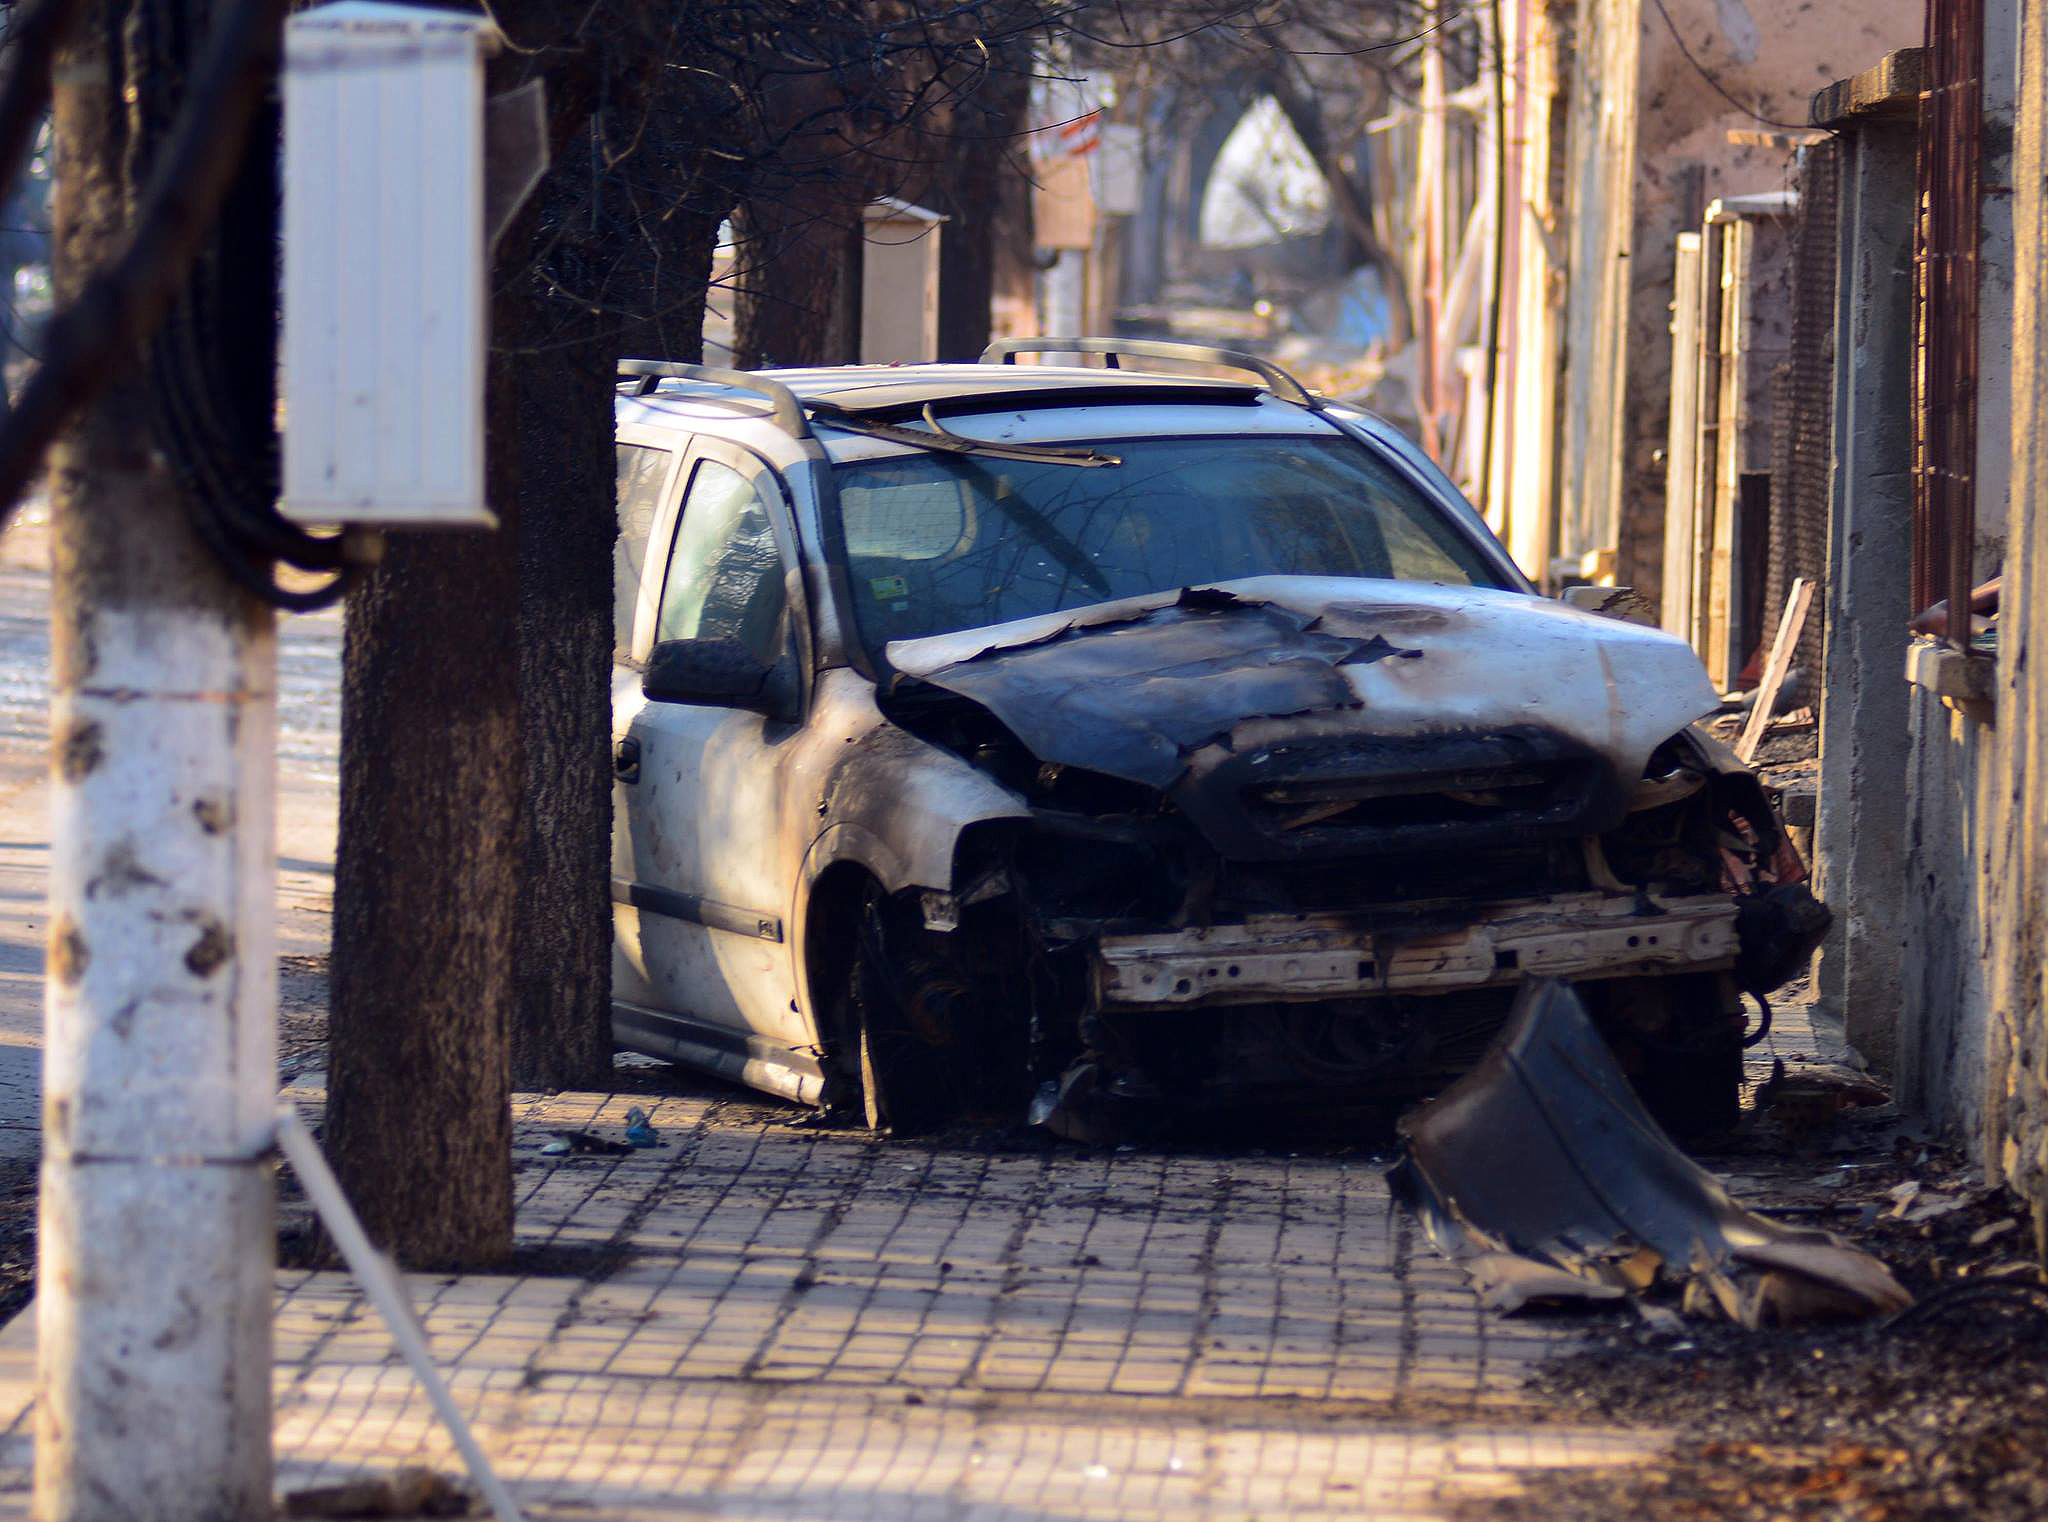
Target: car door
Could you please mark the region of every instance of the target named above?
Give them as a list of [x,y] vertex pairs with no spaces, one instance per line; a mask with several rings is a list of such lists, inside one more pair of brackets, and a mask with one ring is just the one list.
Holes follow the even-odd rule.
[[[782,784],[799,724],[740,707],[649,699],[635,674],[614,688],[615,808],[613,891],[619,957],[615,993],[633,1045],[685,1056],[682,1046],[732,1045],[752,1036],[783,1046],[805,1046],[811,1037],[795,1006],[798,986],[788,916],[801,856]],[[642,621],[652,601],[653,629],[640,631],[641,655],[666,640],[738,640],[765,664],[798,666],[800,605],[790,510],[782,483],[771,469],[734,446],[700,439],[685,463],[679,511],[658,516],[643,575]]]

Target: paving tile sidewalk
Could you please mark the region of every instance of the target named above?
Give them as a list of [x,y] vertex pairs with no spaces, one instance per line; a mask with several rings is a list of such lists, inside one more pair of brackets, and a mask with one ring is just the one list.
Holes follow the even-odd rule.
[[[414,1276],[409,1283],[438,1358],[504,1476],[535,1517],[894,1519],[1426,1518],[1504,1484],[1526,1466],[1623,1461],[1656,1451],[1658,1435],[1585,1430],[1546,1422],[1519,1389],[1532,1363],[1572,1334],[1567,1323],[1492,1319],[1391,1205],[1377,1165],[1364,1158],[964,1149],[894,1142],[802,1123],[796,1112],[710,1091],[677,1097],[565,1094],[521,1103],[518,1239],[558,1276]],[[350,1278],[336,1272],[279,1274],[276,1387],[280,1485],[289,1488],[410,1461],[460,1468],[421,1393]],[[32,1437],[32,1315],[0,1332],[0,1517],[24,1511]],[[621,1127],[629,1103],[649,1104],[667,1145],[624,1158],[540,1156],[549,1126]]]

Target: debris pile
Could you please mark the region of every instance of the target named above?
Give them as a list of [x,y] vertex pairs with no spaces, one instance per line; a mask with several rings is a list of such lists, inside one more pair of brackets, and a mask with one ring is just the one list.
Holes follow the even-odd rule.
[[1858,1160],[1815,1173],[1812,1151],[1790,1166],[1781,1159],[1750,1181],[1781,1210],[1840,1215],[1846,1235],[1882,1254],[1919,1298],[1911,1309],[1891,1319],[1752,1333],[1728,1324],[1688,1323],[1674,1333],[1619,1318],[1597,1331],[1589,1347],[1546,1365],[1534,1397],[1570,1419],[1661,1429],[1676,1437],[1668,1453],[1650,1463],[1551,1471],[1529,1479],[1520,1493],[1452,1513],[1462,1522],[1604,1522],[1620,1517],[1711,1518],[1715,1522],[1905,1522],[2035,1522],[2048,1514],[2048,1287],[2033,1256],[2025,1202],[1983,1181],[1967,1159],[1912,1137],[1910,1120],[1851,1113],[1837,1137]]

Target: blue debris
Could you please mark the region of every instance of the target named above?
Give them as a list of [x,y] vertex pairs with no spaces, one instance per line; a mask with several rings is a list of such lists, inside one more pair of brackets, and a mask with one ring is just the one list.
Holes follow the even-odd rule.
[[636,1106],[629,1109],[626,1117],[627,1123],[624,1135],[628,1144],[637,1148],[653,1148],[661,1144],[645,1110]]

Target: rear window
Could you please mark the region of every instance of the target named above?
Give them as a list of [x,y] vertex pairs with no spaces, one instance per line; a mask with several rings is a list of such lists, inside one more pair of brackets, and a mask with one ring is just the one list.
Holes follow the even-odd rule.
[[1506,587],[1486,558],[1407,480],[1350,439],[1240,434],[1209,439],[1148,439],[1095,445],[1123,463],[1094,468],[931,454],[852,462],[836,467],[839,509],[857,622],[870,644],[973,628],[1128,596],[1259,575],[1295,574]]

